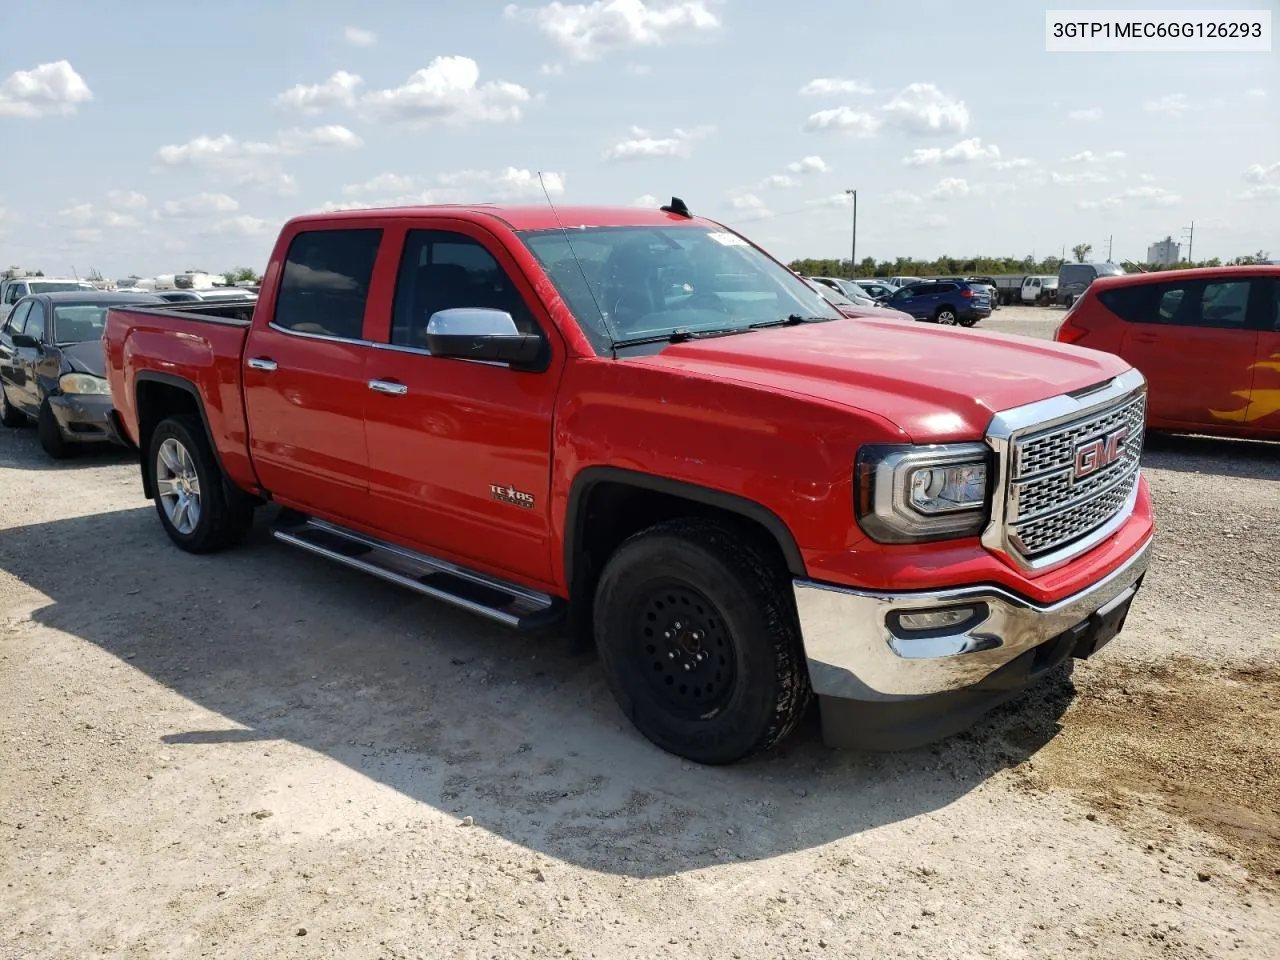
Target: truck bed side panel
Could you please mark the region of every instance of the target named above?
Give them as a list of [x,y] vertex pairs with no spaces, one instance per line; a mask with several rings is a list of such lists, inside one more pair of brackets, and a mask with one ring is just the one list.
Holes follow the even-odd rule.
[[193,386],[201,399],[212,440],[230,481],[243,489],[258,492],[259,485],[249,457],[248,436],[242,396],[240,370],[242,352],[249,328],[247,321],[154,309],[111,309],[108,314],[104,338],[107,371],[114,403],[124,429],[135,444],[140,436],[137,403],[139,380],[151,375],[159,379],[185,381]]

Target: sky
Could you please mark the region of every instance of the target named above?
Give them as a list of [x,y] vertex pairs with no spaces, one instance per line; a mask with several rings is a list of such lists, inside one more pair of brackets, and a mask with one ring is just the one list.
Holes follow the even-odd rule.
[[[292,0],[167,3],[132,0],[128,7],[85,0],[5,0],[0,65],[0,262],[53,274],[98,270],[108,277],[264,266],[280,224],[295,214],[352,206],[446,202],[545,202],[538,173],[557,204],[656,205],[677,194],[696,212],[733,226],[781,258],[849,256],[852,228],[849,189],[858,190],[857,257],[1046,256],[1089,242],[1096,258],[1144,260],[1148,245],[1195,224],[1193,256],[1228,258],[1264,249],[1280,257],[1280,49],[1258,54],[1047,53],[1044,7],[1018,0],[779,3],[775,0],[596,0],[588,3]],[[1242,0],[1236,5],[1278,9],[1274,1]]]

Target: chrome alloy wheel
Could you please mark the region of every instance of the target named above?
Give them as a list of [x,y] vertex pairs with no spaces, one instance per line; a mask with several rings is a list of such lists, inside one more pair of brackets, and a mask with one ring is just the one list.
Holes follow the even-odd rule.
[[193,533],[199,524],[201,512],[201,500],[199,479],[194,461],[187,449],[176,439],[171,437],[164,440],[158,451],[155,467],[155,486],[163,509],[169,521],[177,532],[185,536]]

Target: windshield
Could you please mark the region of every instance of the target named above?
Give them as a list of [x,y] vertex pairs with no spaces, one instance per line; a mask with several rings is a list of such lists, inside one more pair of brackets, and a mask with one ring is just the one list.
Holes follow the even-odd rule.
[[1110,276],[1125,275],[1125,270],[1121,267],[1112,263],[1101,263],[1096,265],[1096,272],[1098,276]]
[[815,280],[811,285],[814,290],[831,302],[838,305],[854,305],[852,301],[840,291],[826,284],[820,284]]
[[103,334],[106,306],[88,304],[56,305],[53,310],[53,327],[52,336],[55,343],[64,344],[100,340]]
[[92,285],[84,282],[76,282],[36,281],[30,283],[30,290],[32,294],[38,294],[90,290],[95,289]]
[[523,231],[520,237],[544,269],[597,350],[606,350],[620,342],[669,335],[679,331],[743,331],[758,323],[786,320],[789,316],[841,319],[842,315],[802,279],[736,235],[702,223],[678,226],[591,227],[572,230],[568,240],[562,230]]
[[873,296],[856,282],[841,279],[840,284],[846,295],[852,298],[867,300],[874,300]]

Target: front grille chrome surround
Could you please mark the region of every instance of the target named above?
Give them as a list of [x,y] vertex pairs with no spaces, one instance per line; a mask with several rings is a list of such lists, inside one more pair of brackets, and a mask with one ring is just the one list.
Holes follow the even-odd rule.
[[[1135,369],[1093,388],[1063,395],[996,414],[985,438],[994,455],[996,484],[990,522],[982,536],[983,544],[1027,572],[1043,572],[1067,562],[1106,539],[1128,519],[1136,503],[1146,418],[1147,382]],[[1109,437],[1114,440],[1123,433],[1123,440],[1096,465],[1088,462],[1089,448],[1098,455]]]

